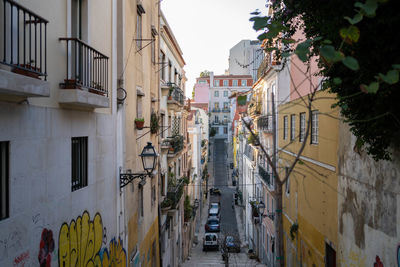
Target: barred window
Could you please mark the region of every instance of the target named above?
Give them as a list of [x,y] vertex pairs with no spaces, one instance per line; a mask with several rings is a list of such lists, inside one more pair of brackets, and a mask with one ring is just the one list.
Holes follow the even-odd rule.
[[319,127],[318,126],[318,110],[314,110],[313,112],[312,110],[312,118],[311,136],[311,143],[314,144],[318,144]]
[[288,130],[288,117],[286,116],[284,116],[283,127],[284,125],[283,132],[283,139],[286,140],[287,140]]
[[306,129],[305,121],[306,113],[302,112],[304,113],[300,113],[300,124],[299,141],[302,142],[303,142],[305,137],[305,127]]
[[3,142],[0,142],[0,221],[9,217],[9,142]]
[[71,152],[72,150],[71,169],[72,191],[74,191],[87,186],[88,184],[88,137],[72,137],[72,147]]
[[295,116],[293,113],[291,116],[291,130],[290,139],[293,140],[295,139]]

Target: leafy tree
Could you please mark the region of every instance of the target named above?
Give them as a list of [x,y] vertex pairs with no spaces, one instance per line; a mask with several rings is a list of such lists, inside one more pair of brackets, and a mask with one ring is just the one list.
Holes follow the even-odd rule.
[[[341,113],[350,126],[352,132],[357,138],[357,149],[365,145],[366,150],[375,160],[390,159],[390,148],[395,142],[400,132],[400,108],[398,104],[400,97],[399,71],[400,55],[397,51],[400,44],[396,34],[391,33],[390,29],[396,29],[400,24],[400,18],[397,13],[400,7],[400,2],[392,0],[367,0],[363,3],[353,0],[324,1],[312,0],[295,1],[291,0],[277,0],[272,3],[273,17],[262,17],[259,12],[254,12],[251,19],[254,23],[254,30],[266,30],[259,37],[267,46],[266,50],[274,51],[278,57],[284,60],[294,53],[304,62],[309,61],[313,56],[317,56],[322,75],[327,78],[322,88],[336,94]],[[293,39],[298,29],[303,30],[307,39],[300,43]]]
[[210,73],[208,70],[205,70],[201,72],[200,75],[201,79],[203,77],[209,77]]

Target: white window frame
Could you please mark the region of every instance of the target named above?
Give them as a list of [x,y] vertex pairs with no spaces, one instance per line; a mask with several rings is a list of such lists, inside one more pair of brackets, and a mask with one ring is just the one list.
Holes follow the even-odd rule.
[[233,80],[232,82],[232,86],[236,86],[237,88],[238,84],[238,80]]
[[214,97],[219,97],[219,91],[215,90],[217,91],[214,91]]
[[247,85],[247,80],[243,79],[241,81],[241,85],[242,87],[246,87]]
[[219,80],[214,80],[214,87],[219,87]]
[[226,87],[229,85],[229,84],[228,80],[223,80],[223,86]]
[[312,110],[311,132],[311,144],[318,144],[319,127],[318,114],[319,114],[318,110],[314,110],[313,112]]
[[225,97],[228,97],[228,91],[226,89],[223,93],[224,98]]

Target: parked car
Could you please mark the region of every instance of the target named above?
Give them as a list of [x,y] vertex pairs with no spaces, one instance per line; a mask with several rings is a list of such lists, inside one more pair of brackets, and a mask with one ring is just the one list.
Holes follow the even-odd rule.
[[218,238],[218,234],[214,233],[205,233],[205,235],[203,239],[203,251],[205,251],[210,249],[214,249],[218,250],[219,248]]
[[210,188],[209,192],[210,190],[210,195],[221,195],[221,192],[219,188]]
[[216,208],[219,210],[220,208],[220,203],[216,202],[211,202],[209,206],[211,208],[209,209]]
[[210,216],[214,216],[219,217],[220,213],[220,212],[219,208],[212,207],[214,208],[210,208],[209,211],[208,215]]
[[236,239],[232,236],[226,236],[225,239],[225,246],[228,251],[229,252],[233,252],[240,253],[240,241]]
[[212,216],[207,219],[207,223],[205,225],[205,232],[220,232],[220,221],[218,217],[216,216]]

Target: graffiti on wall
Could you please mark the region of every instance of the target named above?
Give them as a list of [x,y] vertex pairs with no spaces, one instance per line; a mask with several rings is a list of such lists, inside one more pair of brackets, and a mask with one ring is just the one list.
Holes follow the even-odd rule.
[[109,249],[105,248],[102,249],[102,244],[104,240],[105,230],[103,226],[101,215],[98,212],[91,221],[89,213],[86,211],[75,220],[71,220],[70,224],[65,223],[61,226],[59,234],[59,246],[58,250],[59,260],[59,266],[126,266],[126,253],[121,240],[112,239],[109,244]]
[[3,239],[0,239],[0,259],[6,258],[9,256],[7,252],[14,250],[19,251],[17,250],[22,250],[22,240],[21,233],[18,231],[13,231],[8,234],[8,236]]
[[374,262],[374,267],[384,267],[383,263],[381,261],[379,256],[376,256],[375,263]]
[[51,266],[51,255],[54,250],[54,242],[53,235],[52,231],[47,229],[48,228],[44,228],[42,231],[38,256],[39,264],[40,262],[40,267],[46,267]]
[[24,267],[28,260],[29,260],[30,256],[29,251],[26,251],[22,253],[16,257],[15,258],[13,262],[13,266],[17,266]]

